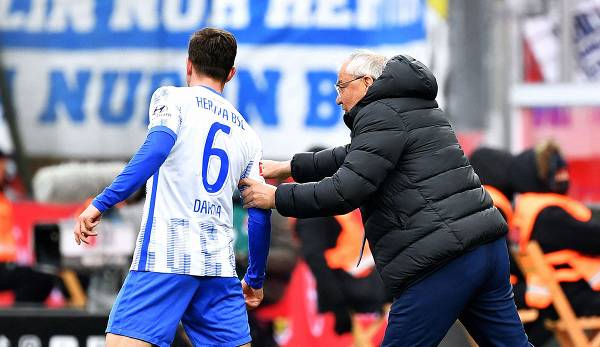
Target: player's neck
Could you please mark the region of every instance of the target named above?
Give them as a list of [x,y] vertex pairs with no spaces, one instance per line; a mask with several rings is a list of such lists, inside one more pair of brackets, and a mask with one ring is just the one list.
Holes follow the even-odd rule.
[[224,85],[225,84],[221,82],[208,77],[202,76],[198,76],[192,75],[190,79],[189,85],[190,87],[197,86],[203,86],[208,87],[218,92],[219,93],[223,93]]

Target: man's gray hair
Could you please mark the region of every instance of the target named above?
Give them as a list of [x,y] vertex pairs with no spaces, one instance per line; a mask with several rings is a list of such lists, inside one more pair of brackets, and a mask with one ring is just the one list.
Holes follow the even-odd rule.
[[346,73],[357,77],[360,76],[370,76],[376,80],[381,74],[388,60],[385,56],[376,53],[365,49],[360,49],[352,52],[347,60]]

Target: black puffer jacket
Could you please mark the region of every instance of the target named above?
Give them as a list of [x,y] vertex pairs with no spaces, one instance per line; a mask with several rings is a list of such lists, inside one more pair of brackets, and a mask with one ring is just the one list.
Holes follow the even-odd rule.
[[381,77],[377,79],[360,102],[343,117],[351,132],[351,144],[317,153],[303,153],[295,155],[292,161],[292,176],[298,182],[319,182],[281,185],[276,192],[276,208],[284,216],[308,217],[343,214],[361,206],[367,238],[383,281],[394,296],[399,296],[407,287],[456,257],[480,245],[502,237],[507,231],[507,226],[480,183],[463,152],[449,123],[435,101],[437,86],[434,76],[423,64],[407,56],[396,56],[388,62]]

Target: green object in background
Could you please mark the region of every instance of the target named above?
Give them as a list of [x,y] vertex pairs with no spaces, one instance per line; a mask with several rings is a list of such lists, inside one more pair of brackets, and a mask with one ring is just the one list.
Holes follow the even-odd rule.
[[248,219],[247,210],[243,208],[240,204],[234,203],[233,208],[233,225],[235,233],[234,242],[234,250],[237,255],[248,255]]

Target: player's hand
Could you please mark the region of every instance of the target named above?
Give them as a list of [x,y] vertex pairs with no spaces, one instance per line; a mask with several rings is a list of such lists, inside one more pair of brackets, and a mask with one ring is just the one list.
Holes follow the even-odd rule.
[[241,193],[244,203],[243,208],[253,208],[270,209],[275,208],[275,195],[276,187],[268,184],[262,183],[253,179],[245,178],[239,181],[239,185],[241,189]]
[[241,283],[246,304],[247,310],[252,310],[258,307],[263,299],[264,295],[262,288],[258,289],[255,289],[251,287],[242,279]]
[[260,161],[261,166],[261,170],[262,176],[266,179],[276,179],[283,180],[288,179],[291,175],[291,161],[281,161],[265,160]]
[[98,235],[93,229],[97,226],[100,221],[101,216],[101,212],[94,206],[91,204],[76,218],[76,222],[74,228],[74,233],[75,241],[79,246],[83,242],[89,244],[88,236],[89,237]]

